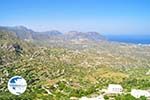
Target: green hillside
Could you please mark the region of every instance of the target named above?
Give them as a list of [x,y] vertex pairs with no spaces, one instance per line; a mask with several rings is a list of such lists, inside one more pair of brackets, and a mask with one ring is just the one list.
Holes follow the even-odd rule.
[[[150,88],[150,76],[146,74],[150,67],[150,47],[148,46],[129,45],[121,44],[116,43],[102,42],[98,44],[94,43],[78,45],[67,43],[68,47],[56,46],[58,47],[50,46],[40,46],[21,40],[16,37],[15,33],[4,31],[0,31],[0,100],[68,100],[72,97],[76,97],[79,98],[83,96],[87,96],[96,95],[100,94],[100,89],[107,88],[108,84],[115,83],[121,84],[126,91],[130,91],[131,88],[146,89]],[[10,93],[7,88],[7,83],[10,78],[15,75],[19,75],[26,79],[28,85],[27,89],[25,93],[19,96],[15,96]],[[82,48],[83,45],[88,45],[84,48]]]

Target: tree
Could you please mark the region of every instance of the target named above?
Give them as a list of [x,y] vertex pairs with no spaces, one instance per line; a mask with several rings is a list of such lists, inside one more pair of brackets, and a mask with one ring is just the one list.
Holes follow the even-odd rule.
[[115,100],[136,100],[136,98],[129,94],[125,95],[120,95],[116,97],[115,96]]
[[147,100],[145,96],[141,96],[140,99],[141,100]]
[[15,49],[16,55],[20,55],[21,54],[23,49],[22,49],[20,45],[16,43],[17,44],[13,44],[13,46]]

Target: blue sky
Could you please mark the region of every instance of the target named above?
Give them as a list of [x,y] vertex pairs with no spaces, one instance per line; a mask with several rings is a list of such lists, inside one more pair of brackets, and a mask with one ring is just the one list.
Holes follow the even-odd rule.
[[150,0],[0,0],[0,25],[3,26],[12,26],[23,25],[36,31],[58,30],[65,32],[68,31],[72,30],[85,31],[95,31],[99,32],[103,34],[150,34]]

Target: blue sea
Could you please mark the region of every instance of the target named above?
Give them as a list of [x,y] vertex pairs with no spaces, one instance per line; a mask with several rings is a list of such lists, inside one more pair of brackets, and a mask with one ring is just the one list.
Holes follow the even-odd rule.
[[127,43],[141,44],[150,44],[150,35],[107,35],[106,38],[110,41],[122,42]]

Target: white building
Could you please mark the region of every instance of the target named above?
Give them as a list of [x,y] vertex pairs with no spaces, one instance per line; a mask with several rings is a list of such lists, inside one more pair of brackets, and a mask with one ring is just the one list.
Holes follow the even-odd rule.
[[110,94],[121,94],[123,91],[123,89],[121,85],[117,84],[109,84],[109,85],[106,92]]
[[78,100],[105,100],[101,94],[100,96],[96,97],[89,98],[87,97],[83,97]]
[[147,90],[142,90],[132,89],[131,91],[131,95],[135,97],[136,98],[140,98],[141,96],[150,97],[150,92],[146,91]]
[[146,74],[146,75],[150,75],[150,69]]

